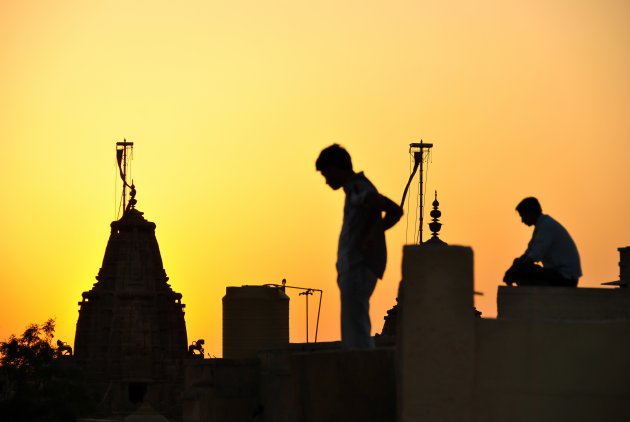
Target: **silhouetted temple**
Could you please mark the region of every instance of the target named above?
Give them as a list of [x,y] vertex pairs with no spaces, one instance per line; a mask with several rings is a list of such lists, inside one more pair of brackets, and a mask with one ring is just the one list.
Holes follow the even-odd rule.
[[183,382],[183,366],[187,351],[187,336],[181,294],[174,292],[168,283],[155,233],[156,225],[143,217],[143,213],[134,208],[135,201],[133,198],[121,219],[111,223],[111,230],[102,265],[92,289],[82,294],[75,340],[75,357],[96,389],[103,411],[115,415],[126,414],[135,409],[134,396],[146,392],[145,401],[164,414],[181,414],[181,393]]

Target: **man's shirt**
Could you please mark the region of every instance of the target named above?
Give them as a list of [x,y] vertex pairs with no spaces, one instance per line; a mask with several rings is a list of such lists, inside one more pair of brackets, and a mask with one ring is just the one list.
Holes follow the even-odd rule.
[[542,214],[536,222],[534,232],[526,250],[525,255],[537,262],[538,261],[542,262],[543,267],[556,270],[565,278],[577,280],[582,274],[579,254],[576,245],[567,230],[559,223],[548,215]]
[[358,265],[365,265],[381,279],[385,269],[387,256],[386,251],[385,237],[381,212],[378,208],[367,206],[366,199],[369,195],[378,194],[378,192],[372,183],[360,172],[351,177],[343,187],[345,194],[344,212],[343,223],[339,240],[337,263],[338,272],[343,273],[351,270]]

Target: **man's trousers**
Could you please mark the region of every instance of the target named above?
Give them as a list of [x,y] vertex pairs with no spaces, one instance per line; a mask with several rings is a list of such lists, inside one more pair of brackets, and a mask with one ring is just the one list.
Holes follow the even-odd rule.
[[369,311],[369,300],[374,290],[378,277],[368,268],[364,265],[357,265],[348,270],[338,274],[338,283],[341,295],[341,333],[342,347],[346,349],[370,349],[374,348],[374,340],[371,335],[371,327]]

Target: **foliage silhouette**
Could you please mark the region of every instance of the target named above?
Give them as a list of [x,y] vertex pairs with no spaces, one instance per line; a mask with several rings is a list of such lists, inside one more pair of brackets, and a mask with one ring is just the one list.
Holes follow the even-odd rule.
[[26,421],[33,422],[41,422],[72,421],[92,410],[94,401],[90,396],[88,387],[79,368],[74,365],[71,357],[58,355],[57,347],[52,344],[56,321],[50,319],[43,324],[30,324],[19,338],[13,335],[6,341],[0,342],[0,414],[3,420],[18,422]]

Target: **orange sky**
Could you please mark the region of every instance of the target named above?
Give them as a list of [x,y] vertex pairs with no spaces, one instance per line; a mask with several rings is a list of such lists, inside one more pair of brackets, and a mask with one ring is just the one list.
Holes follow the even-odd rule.
[[[330,191],[313,167],[318,151],[334,141],[348,147],[357,170],[363,170],[382,192],[398,202],[409,173],[408,143],[422,140],[435,143],[427,190],[439,190],[445,241],[474,248],[476,289],[485,293],[475,301],[486,316],[496,315],[496,288],[512,258],[522,253],[532,230],[521,224],[513,208],[524,196],[538,195],[545,210],[569,228],[581,252],[584,274],[582,287],[618,279],[618,247],[630,245],[627,160],[630,156],[630,6],[624,0],[442,1],[279,1],[92,2],[60,1],[0,2],[0,135],[2,142],[0,277],[3,305],[0,309],[0,340],[22,331],[27,324],[56,316],[59,337],[72,344],[81,292],[91,289],[98,271],[115,211],[115,142],[125,138],[136,143],[133,169],[139,209],[156,225],[165,268],[174,289],[183,294],[189,339],[205,338],[207,352],[221,356],[221,299],[228,285],[275,283],[285,277],[290,284],[324,289],[320,340],[339,339],[339,305],[334,266],[337,238],[341,222],[343,193]],[[383,314],[395,303],[406,220],[388,232],[389,266],[372,299],[373,331],[380,331]],[[304,341],[304,298],[291,297],[291,340]]]

